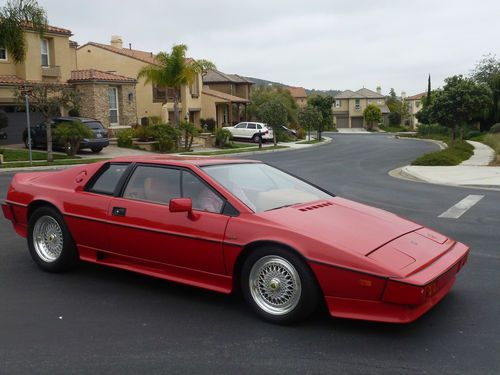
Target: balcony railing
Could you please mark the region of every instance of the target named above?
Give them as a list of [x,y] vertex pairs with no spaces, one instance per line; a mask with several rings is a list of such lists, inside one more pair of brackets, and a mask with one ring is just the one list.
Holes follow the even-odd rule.
[[60,66],[43,66],[41,67],[42,71],[42,76],[44,77],[59,78],[61,75],[61,70]]

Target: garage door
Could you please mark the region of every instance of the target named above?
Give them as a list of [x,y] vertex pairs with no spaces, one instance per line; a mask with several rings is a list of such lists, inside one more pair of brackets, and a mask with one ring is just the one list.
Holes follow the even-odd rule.
[[363,117],[352,117],[351,120],[351,128],[363,128]]
[[349,126],[348,117],[346,116],[336,116],[336,127],[339,128],[348,128]]
[[[22,134],[27,125],[26,112],[16,112],[16,108],[12,106],[0,106],[0,110],[4,110],[7,114],[8,120],[8,124],[7,128],[1,130],[7,133],[8,139],[6,140],[0,140],[1,144],[16,144],[23,143]],[[42,121],[43,117],[40,113],[36,113],[30,112],[30,119],[31,125],[36,125]]]

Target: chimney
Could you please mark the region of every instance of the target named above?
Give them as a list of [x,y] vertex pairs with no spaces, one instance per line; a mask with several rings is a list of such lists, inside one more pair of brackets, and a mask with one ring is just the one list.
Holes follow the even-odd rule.
[[376,90],[378,94],[381,94],[381,87],[379,86],[377,86]]
[[111,38],[111,43],[110,43],[112,47],[114,47],[118,49],[122,49],[123,48],[123,44],[121,36],[113,35]]

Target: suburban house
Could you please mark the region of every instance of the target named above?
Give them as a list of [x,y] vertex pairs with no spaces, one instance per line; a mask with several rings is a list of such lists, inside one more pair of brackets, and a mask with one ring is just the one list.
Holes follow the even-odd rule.
[[381,93],[380,87],[378,87],[376,92],[366,88],[362,88],[356,91],[346,90],[342,92],[334,97],[335,100],[332,106],[332,109],[335,123],[337,128],[363,128],[365,124],[363,112],[369,104],[375,104],[382,110],[383,124],[388,124],[389,109],[385,103],[385,98]]
[[236,124],[241,121],[247,120],[247,106],[250,102],[250,93],[253,82],[243,77],[236,74],[227,74],[214,69],[207,72],[203,77],[202,100],[202,117],[215,119],[217,127]]
[[302,87],[287,87],[291,95],[295,100],[296,103],[299,108],[304,108],[307,104],[307,95],[306,90]]
[[[95,69],[125,77],[132,77],[136,78],[139,72],[144,66],[157,64],[153,53],[134,49],[130,45],[124,49],[121,37],[117,36],[112,36],[110,44],[105,44],[89,42],[77,48],[78,69]],[[141,123],[144,118],[157,117],[166,122],[173,121],[174,117],[173,100],[175,93],[175,89],[166,87],[158,87],[151,83],[146,83],[146,78],[139,78],[136,84],[136,114],[137,122]],[[202,102],[201,97],[202,77],[198,74],[198,79],[191,85],[182,87],[177,94],[180,99],[179,104],[181,119],[186,119],[196,124],[200,125],[201,106]],[[131,125],[121,123],[118,125]]]
[[406,102],[407,102],[410,115],[410,124],[409,124],[413,129],[417,128],[419,124],[418,120],[415,115],[421,110],[422,106],[422,101],[424,97],[426,97],[427,93],[423,92],[406,98]]
[[[43,84],[71,85],[82,91],[83,96],[80,105],[81,115],[93,117],[107,125],[115,119],[129,124],[133,119],[128,114],[131,108],[135,108],[135,79],[119,76],[107,72],[77,70],[77,43],[70,40],[72,34],[70,30],[52,26],[48,26],[43,36],[28,27],[25,28],[25,37],[27,44],[27,53],[24,62],[16,63],[10,58],[7,51],[0,47],[0,109],[6,112],[10,123],[6,129],[10,142],[22,142],[22,132],[26,126],[26,114],[22,105],[16,101],[15,89],[24,86],[32,86]],[[31,122],[36,123],[42,119],[39,113],[31,113]],[[66,109],[61,107],[61,114],[66,114]],[[99,101],[95,97],[95,93],[99,94]]]

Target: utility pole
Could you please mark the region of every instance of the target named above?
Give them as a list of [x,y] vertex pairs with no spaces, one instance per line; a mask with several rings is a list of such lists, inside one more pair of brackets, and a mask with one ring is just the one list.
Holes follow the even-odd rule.
[[21,93],[24,95],[25,99],[25,105],[27,124],[27,137],[29,156],[29,165],[32,166],[32,143],[31,132],[30,117],[29,96],[31,92],[32,91],[30,87],[25,86],[21,88]]

